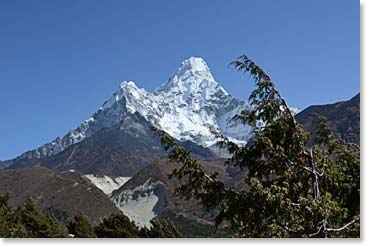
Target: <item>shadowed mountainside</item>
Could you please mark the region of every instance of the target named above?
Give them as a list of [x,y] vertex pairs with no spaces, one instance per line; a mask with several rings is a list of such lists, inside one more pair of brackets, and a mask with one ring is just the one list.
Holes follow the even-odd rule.
[[[72,145],[63,151],[55,155],[46,157],[39,159],[31,159],[17,158],[12,161],[7,169],[15,169],[29,167],[39,165],[59,171],[64,171],[72,169],[76,170],[84,174],[95,174],[113,176],[132,176],[149,164],[166,157],[166,154],[161,145],[160,140],[150,129],[150,125],[139,113],[137,113],[127,116],[115,127],[101,129],[93,135],[78,143]],[[200,159],[208,159],[215,158],[215,155],[208,149],[189,141],[185,141],[180,143],[192,151],[195,158]]]
[[326,117],[335,135],[346,141],[351,143],[360,144],[360,94],[358,94],[351,99],[347,101],[339,102],[333,104],[321,105],[314,105],[307,108],[299,113],[295,117],[297,122],[301,123],[308,132],[311,132],[312,140],[315,136],[317,127],[313,123],[315,119],[317,114]]

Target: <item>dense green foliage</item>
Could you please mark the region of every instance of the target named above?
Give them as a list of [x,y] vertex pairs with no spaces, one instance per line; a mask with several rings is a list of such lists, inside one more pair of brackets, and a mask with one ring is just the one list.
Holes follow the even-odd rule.
[[26,202],[23,207],[20,207],[15,209],[8,205],[9,198],[11,197],[6,193],[0,196],[0,237],[37,238],[54,238],[67,237],[67,232],[64,226],[61,225],[56,219],[56,218],[49,214],[45,214],[38,209],[34,204],[30,198]]
[[290,109],[270,78],[262,69],[246,56],[242,56],[231,64],[240,71],[250,74],[255,83],[255,88],[248,99],[252,107],[243,111],[233,119],[252,125],[253,131],[253,138],[243,147],[239,146],[221,135],[217,134],[222,140],[222,144],[226,145],[232,156],[226,163],[249,171],[244,180],[246,189],[238,189],[226,187],[218,178],[218,173],[206,173],[201,165],[190,157],[190,152],[179,146],[175,140],[163,131],[154,129],[161,138],[162,143],[169,154],[169,161],[179,166],[169,175],[187,182],[176,189],[176,193],[183,198],[189,199],[194,198],[200,201],[205,208],[219,210],[216,220],[217,226],[224,223],[230,224],[234,237],[359,237],[359,181],[360,151],[358,146],[346,143],[334,137],[325,120],[321,118],[317,119],[318,131],[317,144],[312,147],[307,147],[309,136],[295,120]]
[[139,228],[124,215],[122,214],[116,214],[104,219],[102,223],[95,227],[95,232],[97,237],[122,238],[178,238],[183,236],[174,225],[168,220],[161,220],[155,219],[151,221],[152,226],[149,229],[144,227],[143,228]]
[[101,223],[94,227],[89,222],[87,218],[81,213],[76,215],[73,220],[69,221],[66,226],[58,221],[53,215],[44,213],[36,207],[31,198],[26,201],[23,207],[15,208],[11,207],[8,202],[10,198],[9,193],[0,195],[0,237],[13,238],[63,238],[67,237],[86,238],[92,238],[96,237],[101,238],[169,238],[183,237],[178,230],[169,220],[160,220],[156,219],[151,222],[152,226],[149,228],[139,228],[126,216],[121,213],[113,215],[104,219]]
[[120,214],[116,214],[104,219],[102,223],[98,225],[95,229],[96,234],[98,237],[123,238],[129,238],[127,237],[133,238],[138,237],[139,228],[132,222],[130,222],[129,218],[124,215]]
[[94,229],[85,216],[81,213],[79,214],[77,214],[74,218],[74,220],[68,222],[67,227],[70,234],[73,234],[74,237],[79,238],[95,238],[96,236]]
[[139,235],[140,233],[140,237],[153,238],[178,238],[183,237],[181,233],[171,221],[167,219],[160,220],[158,219],[153,219],[151,222],[152,226],[150,229],[144,228],[141,229]]
[[222,238],[229,237],[230,232],[226,229],[220,228],[221,229],[216,229],[215,225],[209,224],[204,224],[177,214],[170,212],[169,211],[166,215],[169,220],[175,224],[175,225],[182,234],[183,237],[188,238]]

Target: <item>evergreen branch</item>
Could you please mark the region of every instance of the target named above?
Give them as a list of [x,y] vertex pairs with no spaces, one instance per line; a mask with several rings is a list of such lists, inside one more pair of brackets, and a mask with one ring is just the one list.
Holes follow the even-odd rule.
[[[259,66],[253,61],[245,55],[243,55],[239,57],[238,56],[237,60],[230,63],[229,66],[234,66],[238,71],[242,71],[246,74],[247,73],[251,74],[249,75],[254,78],[256,83],[258,84],[260,82],[264,81],[268,81],[269,84],[271,84],[272,93],[278,97],[281,103],[281,107],[287,112],[288,116],[291,120],[292,127],[295,128],[297,124],[295,118],[292,113],[285,99],[281,96],[280,92],[276,89],[269,75]],[[250,98],[255,95],[251,94]]]

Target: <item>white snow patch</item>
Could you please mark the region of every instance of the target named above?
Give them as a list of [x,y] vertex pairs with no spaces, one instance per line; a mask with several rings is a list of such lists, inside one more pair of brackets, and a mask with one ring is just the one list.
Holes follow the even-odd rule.
[[118,189],[130,179],[132,177],[110,177],[105,175],[101,176],[96,175],[92,174],[86,174],[88,175],[83,175],[90,180],[92,184],[93,184],[98,188],[102,190],[105,194],[110,195],[113,191]]
[[300,109],[295,107],[290,107],[291,112],[293,115],[294,116],[303,110]]

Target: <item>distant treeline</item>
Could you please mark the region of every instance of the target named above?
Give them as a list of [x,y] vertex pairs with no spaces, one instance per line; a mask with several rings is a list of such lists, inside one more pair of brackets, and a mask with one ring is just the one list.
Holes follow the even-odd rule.
[[87,218],[81,213],[77,215],[71,220],[65,224],[58,221],[53,214],[43,212],[35,205],[31,198],[28,198],[24,204],[16,209],[9,204],[10,195],[8,193],[0,194],[0,237],[7,238],[69,238],[73,237],[80,238],[177,238],[182,236],[179,230],[175,227],[171,221],[167,220],[159,220],[155,219],[151,221],[152,225],[150,229],[146,228],[141,228],[137,226],[126,216],[121,213],[112,215],[106,218],[96,226],[91,225]]

